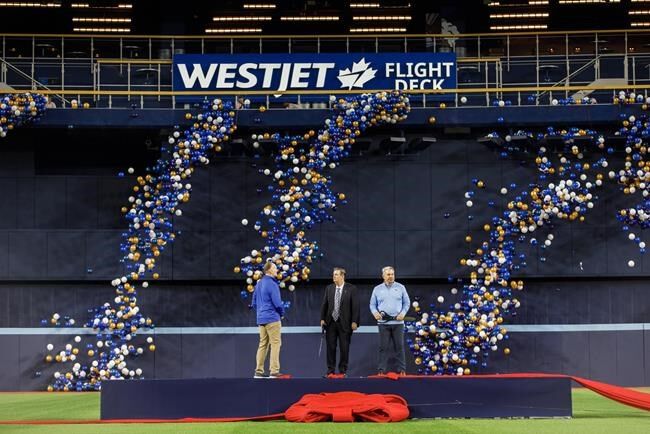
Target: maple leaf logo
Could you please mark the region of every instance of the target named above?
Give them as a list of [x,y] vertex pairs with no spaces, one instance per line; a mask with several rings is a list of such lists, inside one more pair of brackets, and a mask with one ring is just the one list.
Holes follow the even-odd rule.
[[370,68],[370,62],[366,62],[364,57],[358,62],[353,62],[352,68],[347,68],[339,71],[338,79],[341,83],[341,88],[347,87],[350,91],[353,87],[363,88],[364,84],[375,77],[377,70]]

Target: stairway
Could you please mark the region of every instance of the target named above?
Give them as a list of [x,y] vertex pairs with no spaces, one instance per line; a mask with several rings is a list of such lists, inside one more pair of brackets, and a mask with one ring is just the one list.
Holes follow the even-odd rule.
[[[589,84],[589,86],[606,86],[619,87],[622,89],[627,88],[628,84],[628,80],[624,78],[602,78],[594,81]],[[586,90],[581,90],[570,96],[575,100],[581,99],[590,95],[594,90],[592,89],[588,89]]]

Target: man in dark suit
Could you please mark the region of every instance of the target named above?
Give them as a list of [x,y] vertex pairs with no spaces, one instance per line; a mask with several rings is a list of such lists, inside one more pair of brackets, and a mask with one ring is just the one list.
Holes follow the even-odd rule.
[[337,341],[340,348],[339,373],[345,375],[348,367],[349,348],[352,332],[358,328],[360,315],[360,306],[358,301],[357,288],[353,285],[345,282],[345,268],[333,268],[333,283],[326,287],[321,308],[321,327],[325,328],[327,345],[327,375],[335,373]]

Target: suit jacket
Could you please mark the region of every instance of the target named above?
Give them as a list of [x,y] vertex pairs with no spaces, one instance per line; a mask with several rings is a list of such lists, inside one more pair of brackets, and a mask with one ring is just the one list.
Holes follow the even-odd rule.
[[[345,281],[341,296],[339,321],[342,328],[346,331],[351,332],[351,325],[353,322],[360,326],[360,307],[358,299],[358,292],[355,286]],[[332,283],[326,287],[321,308],[321,320],[325,321],[328,326],[332,320],[332,314],[334,307],[335,301],[336,285]]]

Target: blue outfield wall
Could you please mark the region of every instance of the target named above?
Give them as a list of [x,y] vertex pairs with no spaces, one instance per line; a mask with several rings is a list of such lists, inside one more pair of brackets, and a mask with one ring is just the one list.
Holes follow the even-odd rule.
[[[626,386],[650,386],[650,295],[644,279],[595,279],[591,281],[559,280],[533,280],[518,296],[522,304],[517,316],[506,321],[511,336],[497,352],[491,354],[488,368],[478,369],[482,373],[538,372],[570,374]],[[157,326],[154,332],[157,349],[132,362],[133,368],[142,367],[145,378],[164,378],[247,377],[252,375],[257,341],[254,312],[249,311],[239,295],[241,286],[236,283],[158,282],[139,295],[142,312],[154,319]],[[75,318],[79,327],[87,316],[87,306],[99,304],[113,297],[109,283],[18,284],[6,282],[0,286],[0,348],[0,390],[43,390],[55,371],[62,371],[64,366],[44,363],[47,343],[53,343],[57,349],[69,342],[74,335],[85,336],[92,332],[88,329],[38,327],[40,319],[49,317],[55,311]],[[326,369],[325,342],[319,357],[320,338],[319,310],[325,280],[303,285],[293,293],[282,295],[293,303],[283,323],[282,370],[299,377],[321,376]],[[349,375],[364,376],[376,371],[378,336],[366,304],[375,281],[352,281],[358,285],[362,302],[361,330],[353,336]],[[452,303],[448,283],[426,283],[404,280],[412,297],[419,296],[424,300],[433,300],[442,294]],[[413,357],[407,353],[408,372],[417,372]],[[500,349],[511,348],[511,354],[506,357]]]

